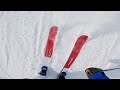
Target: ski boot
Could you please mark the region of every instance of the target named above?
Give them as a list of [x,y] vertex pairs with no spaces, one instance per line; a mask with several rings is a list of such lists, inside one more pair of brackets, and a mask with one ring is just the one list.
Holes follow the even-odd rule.
[[48,68],[47,66],[42,66],[41,70],[39,74],[43,76],[47,76],[46,75]]
[[61,72],[59,75],[58,79],[65,79],[66,73],[67,72]]

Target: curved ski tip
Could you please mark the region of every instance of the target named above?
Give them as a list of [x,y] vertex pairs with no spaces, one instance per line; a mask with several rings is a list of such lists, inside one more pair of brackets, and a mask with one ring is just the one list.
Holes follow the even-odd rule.
[[88,39],[88,36],[86,35],[82,35],[78,38]]
[[85,37],[89,37],[86,35],[81,35],[81,36]]
[[57,26],[53,26],[50,28],[54,29],[58,29],[58,27]]

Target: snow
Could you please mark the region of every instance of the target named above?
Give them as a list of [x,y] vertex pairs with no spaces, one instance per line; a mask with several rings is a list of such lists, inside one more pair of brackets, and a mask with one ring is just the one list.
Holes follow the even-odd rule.
[[[0,11],[0,78],[3,79],[19,79],[28,78],[32,79],[33,78],[37,75],[38,71],[42,65],[46,64],[49,68],[47,76],[52,79],[57,77],[56,76],[60,71],[62,69],[68,58],[74,45],[77,38],[82,35],[88,35],[89,37],[88,41],[86,43],[83,47],[80,53],[68,71],[67,74],[66,78],[71,79],[87,79],[87,77],[84,71],[86,68],[91,67],[96,67],[100,68],[105,69],[120,67],[120,32],[120,20],[119,15],[120,17],[120,12],[118,11]],[[51,59],[44,57],[44,52],[49,32],[49,30],[51,26],[58,26],[59,30],[55,44],[53,55]],[[120,79],[120,71],[119,69],[117,70],[107,71],[105,72],[107,76],[111,79]]]

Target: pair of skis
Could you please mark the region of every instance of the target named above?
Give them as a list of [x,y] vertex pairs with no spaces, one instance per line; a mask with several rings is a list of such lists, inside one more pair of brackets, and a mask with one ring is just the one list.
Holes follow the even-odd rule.
[[[63,68],[59,74],[64,70],[65,69],[69,69],[72,64],[75,60],[81,50],[83,46],[86,42],[88,38],[88,36],[84,35],[83,35],[79,37],[76,42],[70,55],[66,63]],[[58,32],[58,27],[57,26],[53,26],[52,28],[51,26],[49,33],[47,42],[45,50],[45,57],[51,58],[53,53],[54,46],[56,37]],[[58,80],[59,76],[58,74],[57,78]]]

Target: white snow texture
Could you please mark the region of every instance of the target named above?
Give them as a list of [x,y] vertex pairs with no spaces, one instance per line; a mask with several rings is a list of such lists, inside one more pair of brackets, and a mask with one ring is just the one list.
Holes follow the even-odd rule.
[[[91,67],[95,67],[105,69],[120,67],[120,12],[118,11],[0,11],[0,78],[3,79],[21,79],[26,78],[33,79],[37,74],[42,65],[46,64],[49,67],[47,76],[51,78],[51,79],[55,79],[58,74],[63,67],[67,60],[69,56],[78,37],[82,35],[86,35],[89,37],[86,43],[83,47],[77,58],[69,69],[66,78],[69,79],[87,79],[85,72],[84,72],[86,68]],[[50,28],[50,27],[54,26],[58,26],[59,30],[56,40],[55,45],[54,51],[51,59],[45,58],[44,55],[45,48]],[[119,69],[117,70],[107,71],[105,72],[107,76],[111,79],[120,79],[120,71]]]

